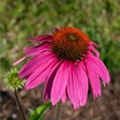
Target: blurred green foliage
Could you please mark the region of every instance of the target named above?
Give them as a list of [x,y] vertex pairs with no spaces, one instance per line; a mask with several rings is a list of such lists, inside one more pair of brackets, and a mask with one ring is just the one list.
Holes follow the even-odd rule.
[[102,59],[103,59],[106,64],[111,71],[120,69],[120,9],[119,4],[120,6],[120,0],[0,0],[0,56],[0,75],[3,75],[7,70],[11,68],[13,61],[14,61],[19,58],[22,57],[22,52],[26,46],[27,46],[31,43],[28,43],[28,38],[32,36],[44,34],[42,33],[48,33],[53,32],[54,28],[57,27],[71,26],[79,28],[89,35],[88,36],[92,39],[90,40],[92,40],[99,44],[101,48],[100,50]]
[[48,102],[46,102],[39,106],[33,111],[31,111],[30,115],[29,120],[43,120],[44,116],[47,111],[51,106],[51,103],[47,101]]

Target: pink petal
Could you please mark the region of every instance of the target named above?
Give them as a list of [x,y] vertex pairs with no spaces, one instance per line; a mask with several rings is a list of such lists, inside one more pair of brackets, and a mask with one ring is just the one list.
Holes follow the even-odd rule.
[[94,42],[90,42],[90,45],[92,45],[98,48],[99,48],[101,47]]
[[81,92],[81,94],[79,94],[80,100],[80,106],[84,106],[85,105],[87,101],[88,91],[88,85],[89,87],[88,82],[88,78],[86,72],[84,70],[84,64],[82,61],[78,66],[77,72],[78,76],[79,89]]
[[44,94],[44,100],[50,100],[51,96],[51,91],[54,78],[58,69],[61,64],[62,61],[60,61],[52,67],[50,72],[47,76],[47,80],[45,81]]
[[37,36],[29,38],[30,41],[41,41],[42,42],[49,41],[54,37],[51,35],[40,35],[42,36]]
[[92,46],[90,46],[90,50],[95,53],[95,54],[98,58],[100,55],[100,53]]
[[26,78],[27,77],[35,70],[39,67],[47,63],[47,61],[48,61],[55,56],[54,55],[54,54],[50,52],[47,52],[45,53],[41,55],[40,55],[34,59],[33,57],[33,61],[29,61],[31,62],[25,64],[21,70],[20,69],[19,76],[22,78]]
[[65,103],[66,99],[67,99],[66,90],[65,90],[63,94],[61,99],[62,103]]
[[67,87],[68,98],[69,97],[73,105],[74,109],[75,109],[79,108],[79,104],[81,97],[82,92],[81,87],[79,84],[80,81],[78,79],[78,74],[76,70],[75,65],[71,64],[71,66],[69,67],[71,67],[70,71],[69,75],[70,73],[69,78],[68,84]]
[[94,67],[94,72],[98,74],[96,75],[99,75],[105,83],[109,83],[110,82],[110,78],[109,73],[106,67],[102,61],[98,58],[91,54],[88,56],[88,58],[91,65],[92,63],[93,69]]
[[26,57],[22,57],[22,58],[13,63],[13,66],[15,66],[21,62],[25,59],[26,59]]
[[34,56],[42,53],[49,50],[49,45],[47,44],[44,44],[40,45],[27,48],[26,52],[25,50],[25,55],[28,56]]
[[91,65],[88,61],[90,60],[86,59],[85,62],[86,69],[88,77],[89,78],[92,90],[92,91],[94,98],[96,98],[101,95],[101,87],[99,77],[94,71],[94,69],[92,65],[92,63]]
[[59,68],[55,76],[52,87],[51,96],[51,100],[53,105],[54,105],[60,100],[62,96],[65,91],[67,84],[68,80],[69,68],[69,62],[68,61],[64,61]]
[[50,55],[51,57],[51,52],[47,52],[49,51],[45,52],[37,56],[35,56],[28,61],[22,68],[20,71],[20,73],[27,69],[29,66],[30,68],[32,64],[33,66],[38,62],[41,60],[45,60],[43,59]]
[[44,63],[35,70],[29,77],[26,84],[26,89],[31,89],[37,86],[46,80],[47,76],[49,73],[50,71],[51,73],[51,68],[55,65],[53,64],[57,64],[58,63],[58,59],[54,57],[55,58],[52,58],[48,61]]

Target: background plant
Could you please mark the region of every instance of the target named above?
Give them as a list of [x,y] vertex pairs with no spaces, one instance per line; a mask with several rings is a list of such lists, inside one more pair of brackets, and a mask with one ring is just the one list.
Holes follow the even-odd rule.
[[100,45],[102,49],[101,50],[102,59],[104,60],[107,65],[109,69],[114,70],[120,68],[120,63],[119,65],[120,58],[120,54],[119,50],[120,46],[120,6],[119,8],[120,1],[118,0],[96,0],[98,1],[90,0],[60,0],[62,1],[54,0],[26,0],[28,1],[22,0],[1,0],[0,3],[0,16],[1,14],[0,24],[0,75],[10,68],[12,64],[13,61],[20,57],[22,53],[21,49],[23,50],[26,43],[28,46],[28,38],[32,36],[38,35],[49,32],[55,27],[72,26],[77,27],[81,29],[88,34],[89,37]]

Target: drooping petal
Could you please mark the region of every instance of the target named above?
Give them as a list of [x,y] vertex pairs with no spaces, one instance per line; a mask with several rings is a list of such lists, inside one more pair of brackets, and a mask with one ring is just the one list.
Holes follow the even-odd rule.
[[27,80],[26,87],[27,89],[31,89],[37,86],[43,82],[47,79],[47,75],[48,75],[50,71],[51,73],[51,68],[55,65],[53,64],[57,64],[58,63],[58,59],[55,57],[53,58],[52,58],[48,61],[40,66],[31,74]]
[[24,65],[20,71],[20,73],[24,71],[25,70],[27,69],[25,68],[31,67],[29,66],[34,65],[41,60],[44,60],[44,58],[52,54],[50,53],[52,52],[47,52],[49,51],[45,52],[39,55],[40,56],[35,56],[32,58],[25,64]]
[[64,61],[60,66],[55,76],[52,87],[51,96],[51,100],[53,105],[55,105],[61,98],[66,88],[68,82],[69,70],[69,61]]
[[82,92],[80,87],[79,84],[78,75],[76,70],[75,65],[71,64],[70,68],[69,79],[67,87],[67,90],[68,96],[72,102],[74,109],[77,109],[79,107],[79,103],[81,98],[81,92]]
[[58,63],[53,66],[47,76],[47,78],[45,82],[44,95],[44,100],[50,100],[51,96],[51,92],[53,81],[58,69],[59,69],[60,64],[61,66],[62,61],[59,61]]
[[79,65],[78,63],[77,75],[78,73],[78,78],[79,88],[81,91],[81,95],[79,95],[80,97],[80,106],[84,106],[86,103],[87,102],[88,90],[89,85],[88,84],[88,78],[86,73],[84,69],[84,64],[82,61]]
[[50,100],[51,96],[51,92],[54,78],[58,69],[59,68],[56,68],[51,75],[49,79],[45,81],[44,95],[44,100]]
[[26,78],[27,77],[35,70],[40,66],[41,66],[47,63],[50,59],[54,57],[54,54],[50,52],[46,52],[46,53],[40,55],[34,59],[33,57],[33,61],[31,61],[23,66],[24,67],[20,70],[19,75],[21,78]]
[[25,59],[26,59],[26,56],[22,57],[22,58],[18,60],[13,63],[13,66],[15,66],[20,63]]
[[41,44],[43,45],[39,45],[27,48],[25,52],[25,55],[28,57],[38,55],[44,52],[49,50],[49,45],[47,44]]
[[99,77],[95,72],[93,68],[92,63],[91,65],[88,61],[90,60],[86,59],[85,59],[86,73],[87,71],[88,79],[89,79],[92,90],[92,91],[94,98],[96,98],[101,95],[101,86]]
[[92,45],[98,48],[100,48],[100,46],[94,42],[90,42],[90,45]]
[[95,73],[101,77],[104,82],[105,83],[109,83],[110,82],[110,78],[109,73],[106,67],[102,61],[98,58],[91,54],[89,55],[88,56],[88,60],[89,58],[88,62],[89,61],[91,65],[92,63],[93,68]]
[[100,55],[100,53],[91,45],[89,49],[93,52],[94,52],[97,57],[101,56]]
[[42,42],[49,41],[54,37],[51,35],[40,35],[42,36],[37,36],[29,38],[30,41],[41,41]]

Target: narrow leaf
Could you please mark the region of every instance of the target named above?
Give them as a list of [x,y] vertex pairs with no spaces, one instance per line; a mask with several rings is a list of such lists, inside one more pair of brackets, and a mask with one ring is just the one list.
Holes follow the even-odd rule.
[[29,120],[43,120],[43,117],[48,108],[52,105],[51,104],[50,102],[45,102],[47,103],[44,103],[35,109],[32,113],[31,115],[30,113],[30,117]]

